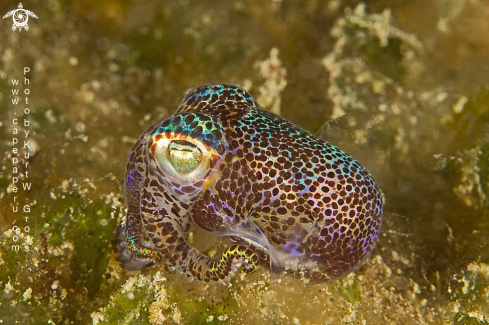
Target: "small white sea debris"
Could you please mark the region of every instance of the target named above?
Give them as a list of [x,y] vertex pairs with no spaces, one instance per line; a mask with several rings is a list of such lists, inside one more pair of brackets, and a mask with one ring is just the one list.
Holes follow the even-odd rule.
[[254,64],[254,67],[259,69],[260,76],[266,79],[263,85],[259,87],[260,94],[256,100],[275,114],[280,114],[281,99],[280,94],[287,85],[287,82],[285,78],[287,72],[281,61],[278,57],[280,51],[276,48],[272,48],[270,52],[270,58],[263,61],[259,61]]
[[217,317],[219,321],[223,322],[227,320],[228,319],[228,315],[226,314],[222,315],[221,315]]
[[98,311],[99,312],[93,312],[91,313],[92,323],[94,325],[96,325],[101,322],[104,321],[104,316],[102,312]]
[[30,287],[26,289],[26,290],[23,294],[24,301],[25,300],[27,300],[31,298],[32,290],[32,288]]
[[452,109],[454,113],[458,114],[462,112],[466,103],[467,103],[468,99],[466,96],[462,96],[456,103],[453,107]]
[[55,280],[52,284],[51,287],[52,290],[56,290],[60,288],[60,285],[59,280]]

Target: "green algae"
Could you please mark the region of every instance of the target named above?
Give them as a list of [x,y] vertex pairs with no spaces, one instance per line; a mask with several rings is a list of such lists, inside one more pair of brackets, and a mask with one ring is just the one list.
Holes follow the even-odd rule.
[[344,280],[340,280],[335,282],[335,286],[331,286],[331,290],[337,290],[339,291],[341,296],[351,303],[360,302],[362,294],[360,286],[356,278],[355,277],[352,284],[346,285]]
[[[239,306],[231,291],[217,302],[211,297],[207,298],[197,297],[193,294],[185,294],[183,289],[166,283],[160,283],[150,276],[136,276],[129,278],[126,282],[111,299],[108,305],[99,309],[99,312],[92,314],[92,319],[97,319],[98,324],[150,324],[152,319],[157,323],[161,322],[168,323],[178,323],[180,319],[185,319],[185,323],[192,324],[221,324],[226,322],[230,316],[239,312]],[[164,317],[162,311],[167,315]]]
[[367,58],[366,61],[375,69],[395,80],[401,81],[407,72],[403,65],[404,57],[402,50],[403,42],[399,39],[391,38],[393,39],[388,39],[388,45],[383,47],[378,39],[373,40],[365,44],[360,48],[360,52],[364,52]]
[[[47,308],[44,314],[54,319],[71,318],[79,315],[72,313],[71,308],[65,309],[62,318],[57,311],[47,307],[54,302],[45,299],[51,296],[58,300],[59,307],[73,304],[83,301],[88,304],[91,297],[98,292],[104,280],[108,262],[111,256],[111,250],[110,243],[117,220],[114,216],[118,215],[120,208],[114,208],[111,198],[98,198],[92,201],[82,196],[79,189],[74,189],[63,191],[54,191],[48,200],[53,200],[46,210],[47,201],[34,206],[31,211],[34,215],[38,213],[44,216],[42,222],[38,222],[29,235],[33,237],[35,246],[21,245],[19,252],[11,250],[9,246],[2,246],[2,255],[3,262],[7,267],[2,267],[0,273],[0,281],[5,284],[11,281],[17,293],[17,297],[20,302],[24,292],[30,288],[37,309]],[[72,291],[82,293],[77,296],[67,293]],[[29,251],[23,251],[26,246]],[[51,197],[59,196],[56,200]],[[2,299],[5,304],[9,301]]]
[[486,197],[486,199],[489,198],[489,148],[489,144],[480,147],[479,157],[477,165],[479,169],[479,173],[481,181],[481,186],[484,193]]
[[473,148],[475,143],[476,144],[480,142],[487,142],[487,126],[489,122],[489,90],[485,87],[467,99],[464,105],[457,110],[453,116],[453,120],[448,123],[449,127],[456,131],[456,139],[453,144],[460,150]]
[[131,292],[132,296],[130,296],[126,293],[119,293],[112,299],[111,304],[107,307],[101,315],[101,322],[98,324],[149,324],[147,312],[144,311],[154,298],[154,293],[149,287],[135,288]]
[[458,282],[452,297],[456,302],[455,307],[457,311],[453,318],[454,324],[488,324],[489,320],[487,317],[489,310],[489,276],[487,264],[474,264],[469,265],[468,270],[463,273],[463,275],[455,278]]
[[195,297],[187,296],[181,292],[181,290],[174,288],[172,291],[172,297],[171,299],[177,303],[183,314],[186,318],[188,323],[197,325],[204,324],[224,324],[228,318],[228,314],[235,314],[239,312],[239,304],[233,296],[231,292],[218,304],[213,304],[204,299],[195,299]]
[[[44,210],[45,216],[43,222],[39,224],[34,234],[37,237],[49,233],[50,237],[47,244],[52,245],[53,249],[61,247],[64,243],[69,243],[72,248],[72,258],[60,262],[70,265],[70,281],[76,288],[88,290],[89,295],[96,293],[99,289],[105,274],[111,251],[110,243],[112,239],[117,220],[114,216],[119,216],[120,208],[114,208],[110,199],[104,198],[98,198],[93,201],[84,197],[75,189],[57,194],[61,197],[55,199],[57,204],[50,204],[51,210]],[[37,213],[37,209],[32,212]]]

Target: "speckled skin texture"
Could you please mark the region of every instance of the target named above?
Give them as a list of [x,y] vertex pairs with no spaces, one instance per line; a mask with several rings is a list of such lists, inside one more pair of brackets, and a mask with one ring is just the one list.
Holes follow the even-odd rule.
[[[261,266],[275,273],[287,274],[317,282],[341,278],[359,267],[372,251],[378,238],[382,222],[383,203],[379,189],[368,171],[355,159],[337,147],[303,130],[289,121],[265,110],[244,90],[230,85],[212,84],[193,89],[182,101],[175,114],[153,126],[143,133],[131,151],[127,165],[125,189],[128,211],[117,232],[117,236],[113,243],[117,258],[126,269],[140,269],[164,260],[169,267],[176,268],[191,277],[208,282],[214,280],[229,280],[240,267],[248,273]],[[212,258],[204,255],[190,246],[187,237],[192,221],[204,229],[229,239],[233,244],[219,256]]]

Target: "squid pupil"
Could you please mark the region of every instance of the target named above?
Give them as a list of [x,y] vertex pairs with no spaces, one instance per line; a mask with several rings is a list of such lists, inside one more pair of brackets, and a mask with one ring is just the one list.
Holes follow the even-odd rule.
[[171,164],[176,171],[181,174],[185,174],[190,172],[194,170],[199,164],[201,160],[202,155],[199,149],[194,145],[186,141],[173,141],[169,147],[169,160]]

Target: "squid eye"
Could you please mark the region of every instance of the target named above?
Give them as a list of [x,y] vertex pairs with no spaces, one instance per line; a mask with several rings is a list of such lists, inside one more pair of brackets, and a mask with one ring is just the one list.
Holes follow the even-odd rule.
[[191,183],[203,179],[205,175],[209,172],[211,165],[212,151],[201,142],[197,140],[188,138],[190,141],[172,139],[162,139],[156,141],[154,149],[154,155],[155,163],[160,166],[165,175],[172,180],[179,183]]
[[175,114],[162,121],[152,133],[152,140],[150,143],[150,165],[153,170],[157,170],[166,178],[174,183],[183,184],[187,184],[205,181],[210,172],[215,168],[217,163],[221,160],[227,149],[225,137],[224,133],[220,125],[219,121],[214,121],[212,116],[200,113],[189,112],[189,113]]
[[168,147],[168,158],[170,163],[175,170],[177,172],[182,175],[188,174],[196,169],[202,161],[203,155],[201,151],[198,147],[191,143],[186,141],[180,141],[172,141]]

